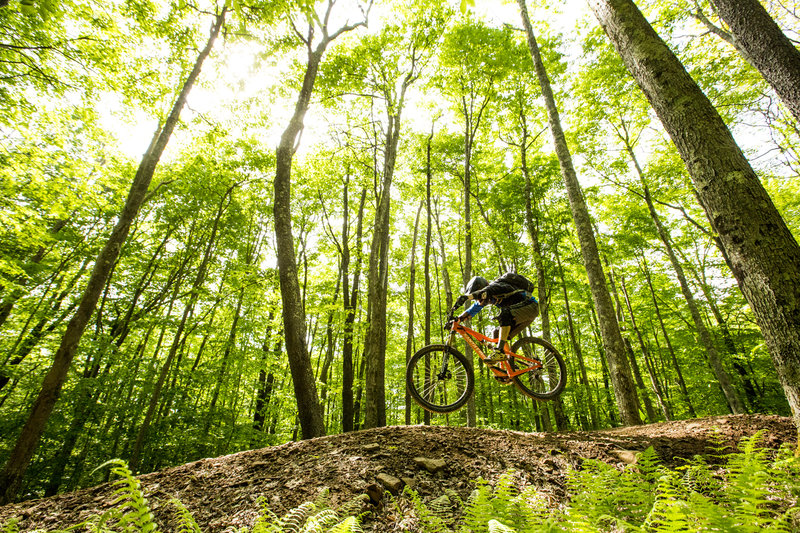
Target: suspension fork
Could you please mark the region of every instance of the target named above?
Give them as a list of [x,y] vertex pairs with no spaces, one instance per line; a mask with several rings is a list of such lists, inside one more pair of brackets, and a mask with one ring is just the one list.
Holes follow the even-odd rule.
[[453,345],[454,340],[456,336],[456,332],[454,330],[450,330],[447,337],[445,344],[450,349]]
[[445,343],[446,348],[442,357],[442,362],[439,375],[443,377],[447,371],[449,360],[449,349],[452,348],[455,337],[455,331],[451,330],[448,335],[447,339]]

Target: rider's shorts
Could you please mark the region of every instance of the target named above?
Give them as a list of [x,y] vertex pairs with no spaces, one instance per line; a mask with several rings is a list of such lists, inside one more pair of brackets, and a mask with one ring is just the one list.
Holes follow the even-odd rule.
[[539,316],[539,306],[537,300],[530,300],[511,306],[501,308],[501,312],[497,318],[499,322],[500,326],[510,326],[511,330],[508,338],[511,338],[533,322]]

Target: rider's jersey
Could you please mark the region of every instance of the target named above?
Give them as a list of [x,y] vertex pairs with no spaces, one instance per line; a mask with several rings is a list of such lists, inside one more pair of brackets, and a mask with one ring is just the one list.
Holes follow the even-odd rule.
[[473,304],[465,311],[470,317],[474,317],[478,313],[487,305],[493,305],[503,308],[521,307],[528,304],[537,302],[536,298],[526,291],[518,289],[507,283],[494,280],[485,288],[470,295],[475,299]]

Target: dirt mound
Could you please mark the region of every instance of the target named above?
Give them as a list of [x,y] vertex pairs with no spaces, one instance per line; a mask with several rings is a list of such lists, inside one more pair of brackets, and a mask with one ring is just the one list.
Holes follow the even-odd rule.
[[[554,433],[528,433],[456,427],[397,426],[318,438],[191,463],[138,477],[163,532],[174,530],[175,511],[168,501],[175,497],[189,509],[204,532],[221,532],[232,527],[251,526],[260,512],[259,498],[265,498],[270,509],[279,515],[307,501],[314,501],[326,488],[334,508],[361,498],[359,505],[374,511],[364,530],[385,531],[390,518],[382,509],[380,497],[384,489],[394,492],[409,484],[428,502],[453,490],[465,499],[479,476],[491,481],[511,469],[516,470],[521,483],[532,484],[557,503],[565,497],[565,473],[589,458],[620,465],[634,461],[635,454],[652,445],[666,465],[675,465],[684,458],[716,452],[721,443],[734,450],[741,439],[763,430],[762,446],[771,447],[797,442],[797,432],[790,418],[756,415],[738,415],[671,422],[592,432]],[[46,499],[28,501],[0,508],[0,526],[13,517],[20,518],[20,530],[65,528],[106,510],[113,504],[112,485],[108,484]]]

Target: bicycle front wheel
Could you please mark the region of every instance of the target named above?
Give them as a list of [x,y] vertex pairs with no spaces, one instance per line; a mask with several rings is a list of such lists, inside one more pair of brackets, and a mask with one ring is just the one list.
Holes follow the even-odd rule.
[[418,404],[427,410],[436,413],[450,413],[464,406],[474,391],[474,373],[465,356],[454,348],[441,344],[436,344],[423,347],[412,356],[409,362],[406,373],[406,382],[410,394]]
[[554,398],[562,392],[566,384],[566,367],[561,355],[555,347],[542,339],[533,337],[524,337],[516,342],[512,347],[512,352],[526,359],[512,358],[510,362],[511,366],[514,371],[530,368],[527,372],[513,378],[514,385],[524,394],[534,399],[541,400],[549,400]]

